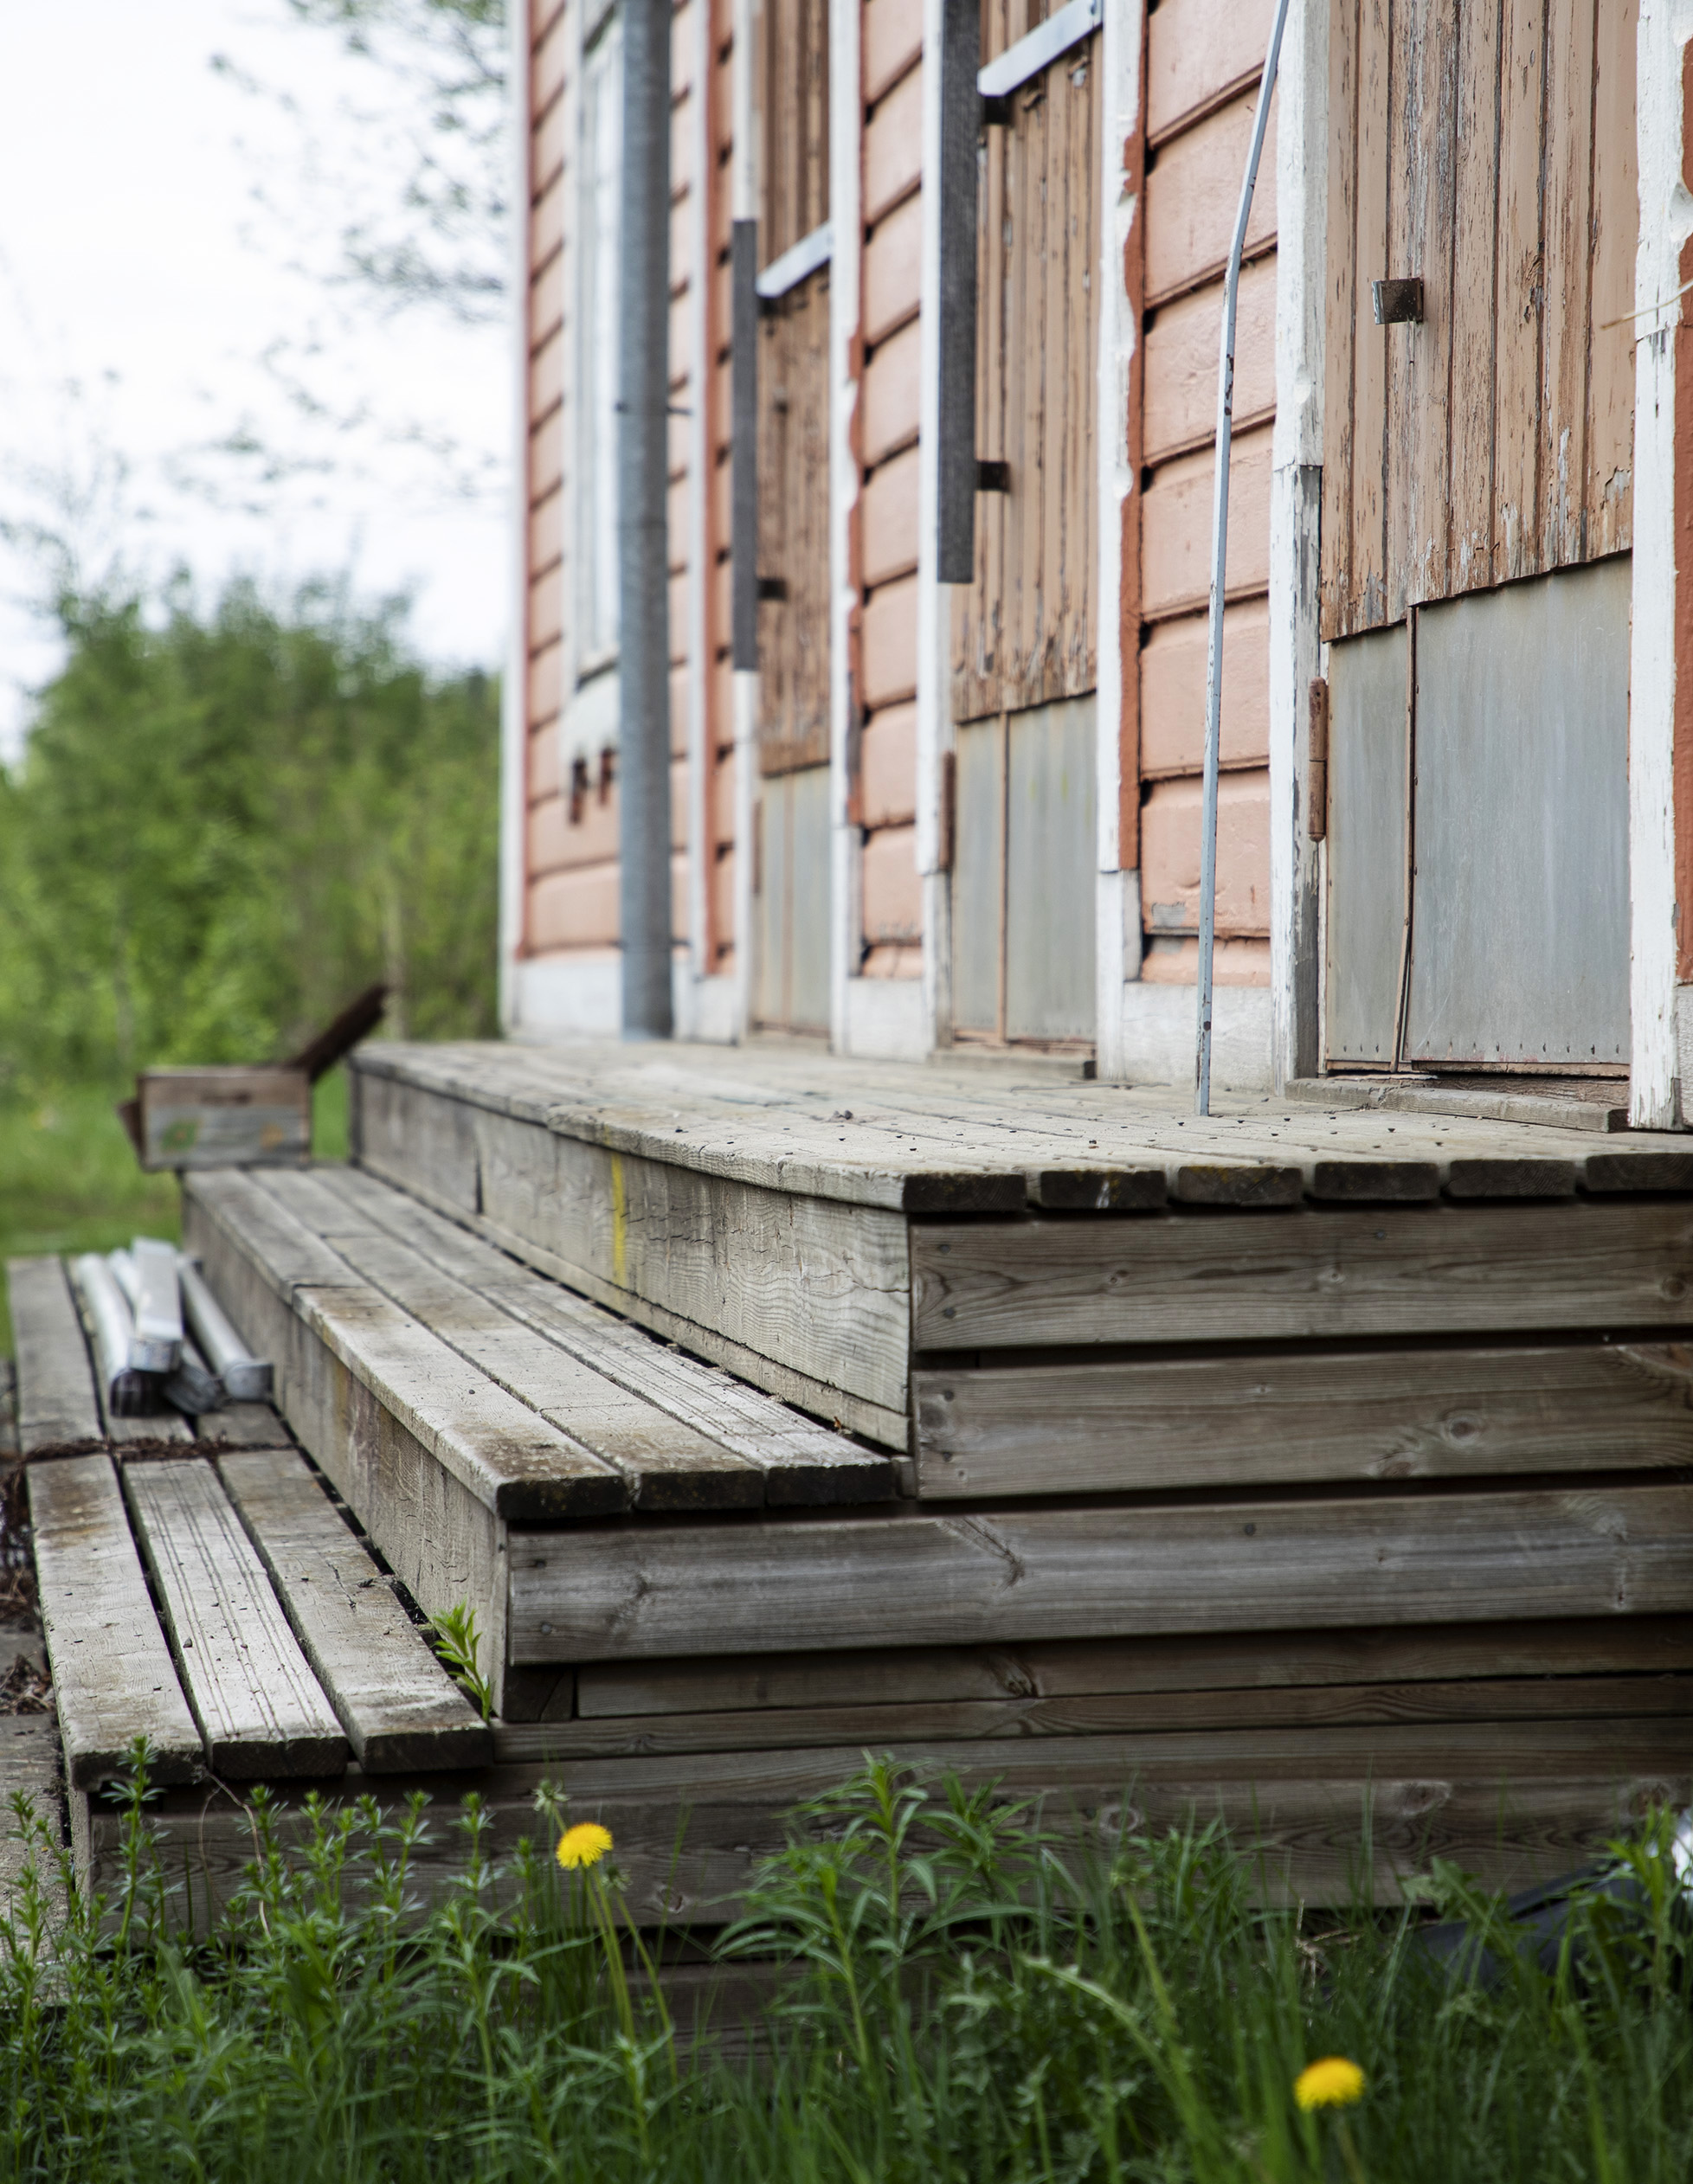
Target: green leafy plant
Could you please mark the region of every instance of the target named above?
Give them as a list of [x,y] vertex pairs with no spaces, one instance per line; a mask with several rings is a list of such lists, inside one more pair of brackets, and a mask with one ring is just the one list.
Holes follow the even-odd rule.
[[481,1638],[475,1615],[467,1600],[432,1619],[430,1626],[436,1651],[457,1682],[478,1706],[485,1724],[492,1718],[493,1699],[492,1683],[480,1672],[479,1652]]
[[[1393,2184],[1678,2184],[1693,2171],[1693,2049],[1686,1927],[1663,1817],[1615,1848],[1612,1866],[1638,1884],[1628,1923],[1615,1896],[1576,1898],[1570,1947],[1547,1969],[1491,1890],[1437,1860],[1426,1893],[1504,1969],[1490,1981],[1440,1970],[1415,1943],[1420,1905],[1359,1899],[1337,1920],[1284,1905],[1217,1824],[1163,1827],[1034,1806],[879,1759],[794,1814],[784,1848],[750,1868],[726,1933],[711,1904],[692,1936],[653,1931],[673,1884],[669,1849],[621,1829],[574,1822],[557,1784],[538,1785],[531,1837],[510,1842],[505,1815],[467,1795],[454,1808],[252,1795],[239,1821],[251,1853],[213,1906],[158,1830],[143,1750],[100,1812],[110,1886],[80,1894],[59,1831],[15,1800],[11,1892],[0,1919],[0,2179],[263,2184],[1326,2184],[1343,2175]],[[1313,2104],[1312,2078],[1357,2066],[1344,2114]]]

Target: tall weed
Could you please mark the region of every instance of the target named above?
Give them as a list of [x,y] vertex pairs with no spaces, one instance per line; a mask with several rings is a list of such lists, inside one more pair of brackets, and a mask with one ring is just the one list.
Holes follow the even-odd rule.
[[[1431,2184],[1577,2179],[1670,2184],[1693,2173],[1693,2096],[1684,1921],[1663,1818],[1613,1853],[1632,1895],[1584,1894],[1548,1958],[1471,1879],[1436,1862],[1420,1892],[1474,1936],[1467,1969],[1442,1967],[1416,1940],[1422,1911],[1358,1905],[1338,1924],[1260,1905],[1253,1868],[1215,1826],[1104,1840],[1061,1814],[867,1758],[860,1774],[796,1814],[788,1848],[763,1864],[714,1955],[725,1982],[760,1966],[769,1987],[751,2055],[673,2023],[662,1997],[680,1949],[676,1937],[635,1938],[611,1851],[563,1872],[551,1853],[570,1815],[556,1789],[538,1799],[538,1834],[503,1866],[487,1856],[487,1816],[467,1800],[447,1882],[428,1859],[439,1826],[422,1796],[396,1811],[313,1802],[291,1832],[261,1791],[249,1807],[254,1853],[225,1911],[190,1932],[186,1898],[151,1828],[145,1752],[124,1795],[124,1869],[110,1895],[63,1910],[67,1855],[20,1802],[31,1856],[0,1940],[0,2176],[132,2179],[531,2179],[867,2184],[1025,2180],[1043,2184],[1308,2184],[1342,2175]],[[1301,2110],[1291,2089],[1304,2066],[1324,2054],[1349,2056],[1365,2073],[1363,2098],[1343,2115]]]

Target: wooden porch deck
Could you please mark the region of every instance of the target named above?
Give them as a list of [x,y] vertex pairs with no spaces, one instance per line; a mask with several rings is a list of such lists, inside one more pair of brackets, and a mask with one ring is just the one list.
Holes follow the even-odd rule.
[[[357,1057],[354,1166],[205,1172],[185,1179],[185,1236],[244,1339],[275,1362],[281,1417],[406,1594],[432,1616],[467,1601],[477,1610],[497,1701],[491,1760],[391,1774],[388,1788],[427,1781],[444,1815],[477,1789],[505,1843],[529,1827],[544,1776],[608,1826],[651,1916],[720,1919],[793,1802],[848,1773],[867,1746],[1043,1799],[1089,1834],[1218,1810],[1264,1849],[1270,1891],[1337,1899],[1362,1870],[1385,1898],[1436,1853],[1511,1881],[1567,1865],[1649,1798],[1686,1799],[1693,1776],[1693,1158],[1683,1139],[1240,1103],[1202,1126],[1157,1095],[1044,1078],[853,1064],[801,1050],[382,1047]],[[212,1879],[247,1855],[238,1808],[186,1783],[158,1808]],[[126,1493],[143,1561],[163,1586],[136,1481]],[[90,1872],[113,1829],[81,1789]],[[346,1793],[375,1779],[343,1757],[327,1770]],[[280,1769],[285,1804],[306,1795],[300,1764]]]

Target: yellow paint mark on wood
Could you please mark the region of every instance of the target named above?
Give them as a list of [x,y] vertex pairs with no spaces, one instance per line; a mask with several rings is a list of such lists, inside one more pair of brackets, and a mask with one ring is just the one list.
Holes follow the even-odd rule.
[[627,1195],[623,1164],[620,1155],[613,1153],[610,1163],[612,1211],[612,1244],[613,1281],[619,1288],[628,1288]]

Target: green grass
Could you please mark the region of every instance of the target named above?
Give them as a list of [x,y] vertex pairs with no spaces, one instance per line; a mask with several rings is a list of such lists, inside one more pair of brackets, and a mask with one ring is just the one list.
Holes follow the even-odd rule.
[[[0,1262],[14,1256],[112,1249],[141,1233],[176,1238],[179,1234],[179,1197],[174,1175],[144,1173],[114,1110],[114,1094],[103,1088],[68,1085],[30,1101],[0,1103]],[[347,1087],[344,1070],[337,1069],[313,1088],[313,1149],[323,1158],[344,1158],[347,1151]],[[10,1354],[12,1339],[8,1300],[0,1295],[0,1354]]]
[[[456,1880],[426,1914],[416,1911],[415,1851],[428,1812],[318,1814],[292,1852],[255,1797],[254,1860],[227,1916],[191,1944],[171,1938],[171,1877],[151,1854],[140,1792],[131,1795],[125,1885],[55,1940],[39,1885],[0,1934],[0,2177],[362,2183],[364,2180],[557,2180],[567,2184],[1277,2184],[1682,2183],[1693,2170],[1693,2039],[1665,1821],[1616,1853],[1638,1885],[1638,1909],[1588,1900],[1549,1970],[1515,1944],[1497,1903],[1437,1862],[1425,1892],[1489,1942],[1507,1969],[1492,1988],[1448,1977],[1415,1946],[1413,1913],[1355,1910],[1339,1927],[1254,1907],[1251,1871],[1215,1830],[1078,1840],[993,1797],[866,1761],[863,1774],[799,1815],[789,1851],[762,1866],[744,1918],[718,1950],[783,1965],[751,2062],[676,2039],[628,1925],[615,1860],[562,1874],[548,1853],[570,1816],[557,1794],[538,1794],[536,1837],[502,1870],[488,1862],[485,1816],[468,1810]],[[1355,2106],[1306,2114],[1291,2090],[1308,2062],[1348,2056],[1366,2078]]]

